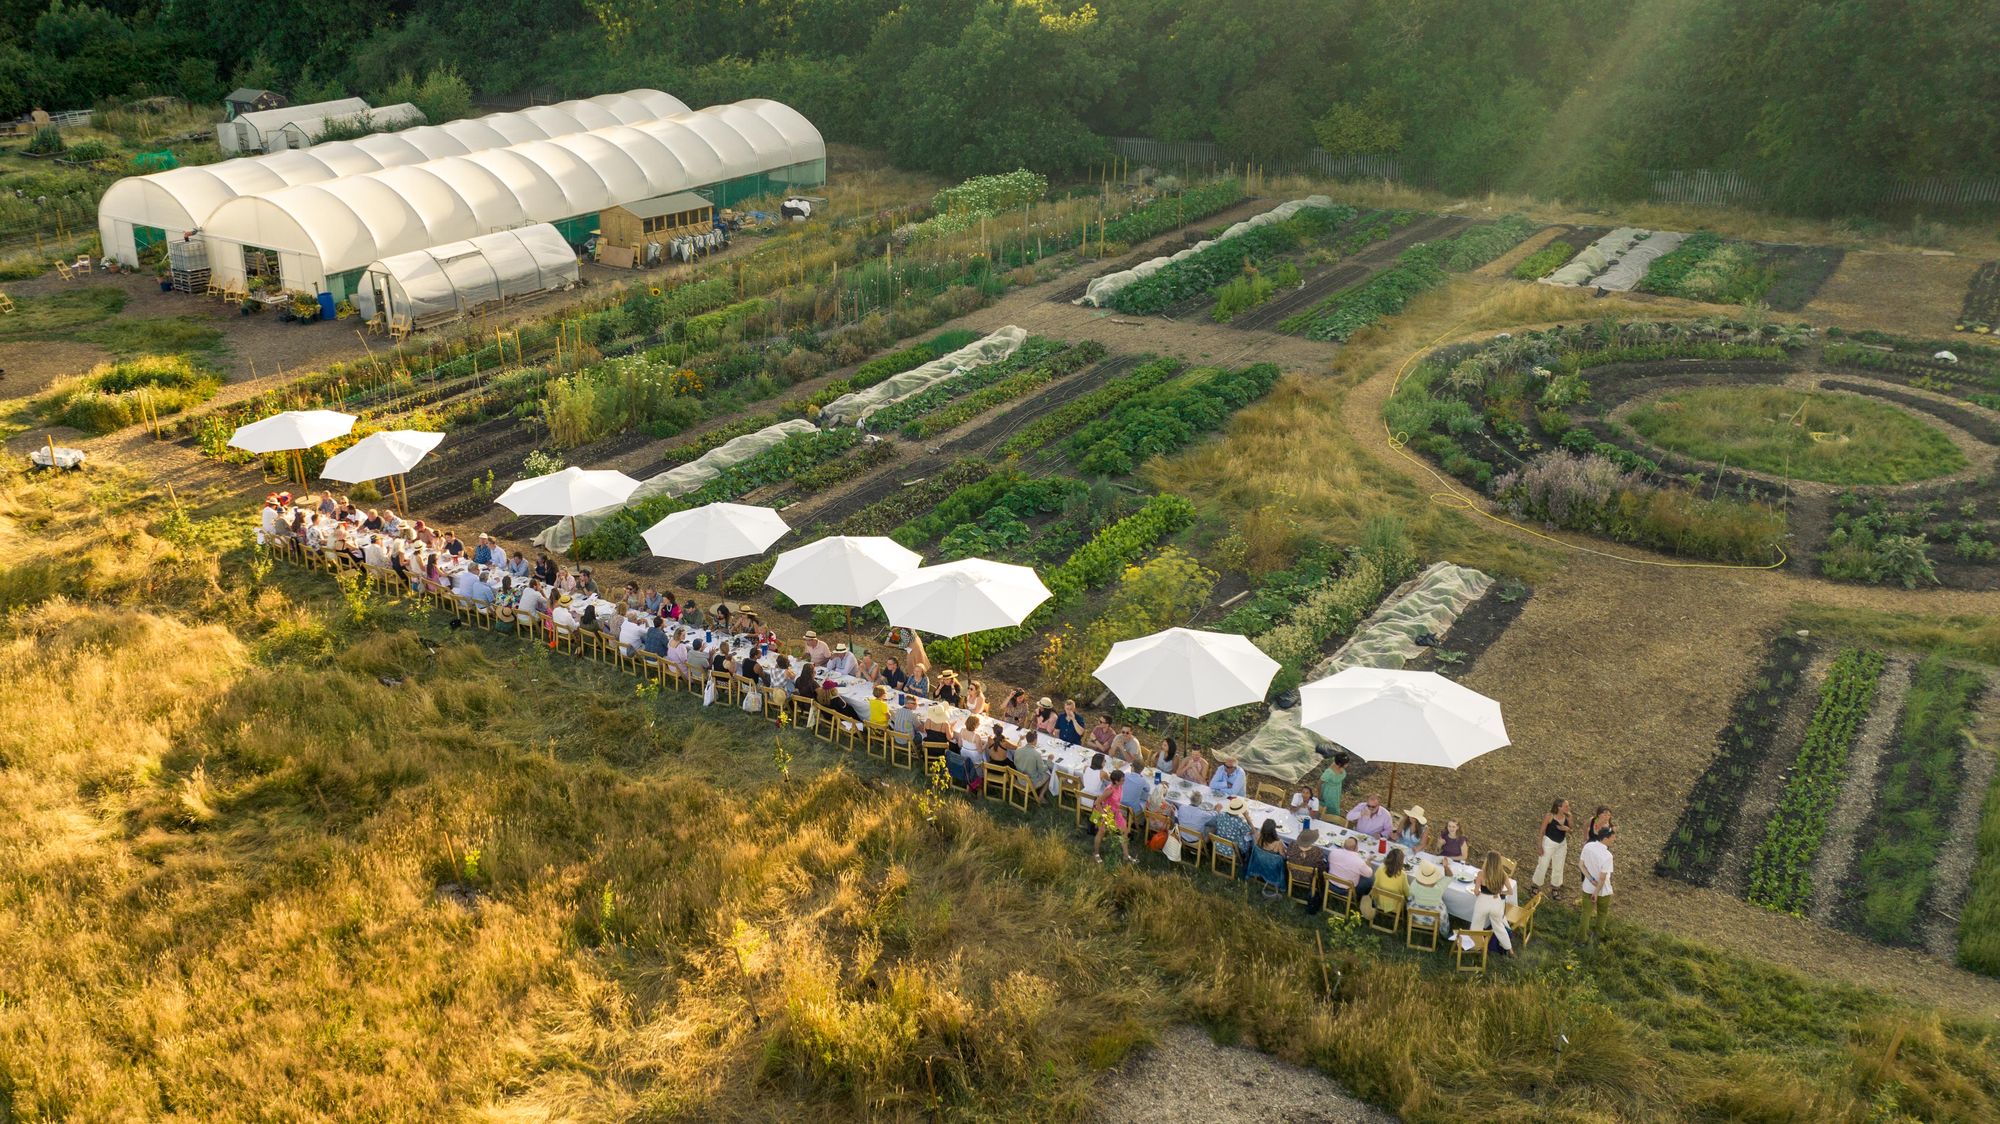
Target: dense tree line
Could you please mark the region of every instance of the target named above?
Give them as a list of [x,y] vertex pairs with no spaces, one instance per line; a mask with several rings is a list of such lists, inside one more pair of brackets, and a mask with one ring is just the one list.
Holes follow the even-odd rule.
[[1898,178],[2000,173],[2000,29],[1990,5],[1920,0],[1102,0],[1076,7],[1040,0],[266,0],[108,0],[103,6],[0,0],[0,113],[155,91],[212,99],[234,84],[274,86],[298,99],[347,93],[384,94],[405,77],[450,68],[483,95],[539,90],[566,96],[648,83],[695,103],[765,94],[798,104],[833,138],[882,144],[903,162],[956,176],[1024,164],[1060,174],[1102,156],[1108,134],[1216,141],[1237,158],[1279,162],[1319,144],[1337,152],[1395,152],[1410,178],[1459,193],[1501,188],[1596,199],[1643,195],[1649,169],[1733,169],[1764,185],[1781,208],[1818,213],[1863,212]]

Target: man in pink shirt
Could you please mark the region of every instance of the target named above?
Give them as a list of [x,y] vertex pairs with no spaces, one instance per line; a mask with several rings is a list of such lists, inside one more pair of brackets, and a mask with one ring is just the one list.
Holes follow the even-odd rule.
[[1359,852],[1357,841],[1349,836],[1340,847],[1329,850],[1327,870],[1330,878],[1352,883],[1355,887],[1357,901],[1372,889],[1373,869],[1366,857]]
[[1392,828],[1393,815],[1382,805],[1379,794],[1371,794],[1364,803],[1358,804],[1348,813],[1347,818],[1352,829],[1378,838],[1387,836]]

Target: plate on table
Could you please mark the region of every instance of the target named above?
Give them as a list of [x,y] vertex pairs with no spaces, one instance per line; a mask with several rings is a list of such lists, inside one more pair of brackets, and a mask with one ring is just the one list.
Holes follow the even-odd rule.
[[1454,873],[1453,880],[1461,884],[1469,885],[1474,882],[1477,876],[1477,871],[1473,869],[1462,869]]

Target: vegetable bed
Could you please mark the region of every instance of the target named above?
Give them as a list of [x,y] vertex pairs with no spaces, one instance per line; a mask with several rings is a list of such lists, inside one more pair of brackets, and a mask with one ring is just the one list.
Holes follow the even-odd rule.
[[1955,329],[1959,331],[1987,334],[2000,327],[2000,260],[1982,264],[1970,280]]
[[1872,705],[1885,657],[1878,650],[1848,649],[1838,656],[1829,672],[1784,793],[1751,863],[1748,901],[1781,912],[1803,915],[1812,901],[1812,872],[1844,779],[1846,762]]
[[1442,284],[1450,273],[1474,269],[1504,254],[1537,228],[1533,222],[1521,216],[1509,216],[1495,223],[1471,228],[1445,240],[1413,246],[1399,256],[1397,266],[1351,288],[1337,293],[1312,309],[1281,322],[1280,330],[1302,333],[1313,339],[1344,342],[1357,332],[1401,311],[1413,298]]
[[1741,799],[1763,767],[1814,650],[1809,643],[1789,633],[1772,640],[1752,679],[1734,703],[1726,723],[1716,738],[1716,754],[1694,783],[1682,813],[1655,866],[1657,875],[1704,887],[1712,884],[1723,856],[1732,848],[1740,825]]

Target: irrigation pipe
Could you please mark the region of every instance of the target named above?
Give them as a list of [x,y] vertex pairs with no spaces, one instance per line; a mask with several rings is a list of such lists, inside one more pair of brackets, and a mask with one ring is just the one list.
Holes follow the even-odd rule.
[[[1667,560],[1626,556],[1565,540],[1493,513],[1478,501],[1460,492],[1456,481],[1406,449],[1410,434],[1393,431],[1384,419],[1384,433],[1390,448],[1437,480],[1444,490],[1429,494],[1429,502],[1442,507],[1457,509],[1566,549],[1622,563],[1663,568],[1740,570],[1775,570],[1785,565],[1789,558],[1781,545],[1777,547],[1778,559],[1770,564],[1747,564]],[[1410,368],[1420,356],[1460,330],[1468,320],[1462,319],[1410,354],[1399,368],[1389,390],[1389,398],[1393,399]]]

